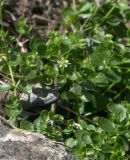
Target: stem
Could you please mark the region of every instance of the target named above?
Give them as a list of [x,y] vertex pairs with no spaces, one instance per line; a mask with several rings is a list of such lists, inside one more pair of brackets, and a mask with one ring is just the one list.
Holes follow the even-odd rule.
[[2,21],[3,19],[2,13],[4,0],[1,0],[0,3],[0,15],[1,27],[2,31],[3,29]]
[[13,84],[14,90],[14,96],[17,96],[17,88],[16,90],[17,87],[15,83],[15,82],[12,69],[9,64],[8,66],[11,78]]
[[59,106],[60,107],[76,115],[90,123],[98,127],[98,124],[97,124],[92,120],[91,119],[84,116],[72,110],[71,109],[60,104],[58,104]]
[[[56,113],[57,104],[55,103],[54,102],[51,106],[51,111],[54,113]],[[57,92],[58,89],[57,80],[58,82],[57,78],[54,78],[54,88]]]
[[[87,23],[91,18],[92,17],[90,17],[86,19],[80,28],[80,31],[82,31],[84,27],[85,27]],[[96,11],[97,7],[94,6],[91,11],[93,13]],[[90,29],[94,27],[89,27]]]
[[103,18],[105,21],[106,17],[107,19],[108,17],[113,11],[116,7],[116,5],[113,5],[113,6]]
[[7,120],[3,117],[0,115],[0,120],[5,124],[13,129],[16,129],[16,127],[12,124],[7,121],[9,120]]
[[113,99],[115,100],[127,89],[125,88],[119,92]]
[[76,1],[75,0],[71,0],[73,1],[73,9],[75,13],[76,11]]
[[20,85],[21,80],[19,79],[16,85],[16,88],[18,88],[19,83]]
[[116,83],[111,83],[113,84],[110,84],[104,93],[101,94],[104,95],[109,91],[111,90],[111,89],[115,84]]

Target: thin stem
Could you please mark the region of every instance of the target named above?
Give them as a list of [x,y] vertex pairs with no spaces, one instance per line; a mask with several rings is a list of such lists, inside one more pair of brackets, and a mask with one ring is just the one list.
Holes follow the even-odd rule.
[[[51,104],[51,111],[54,113],[56,113],[57,104],[56,103],[52,103],[54,104]],[[58,88],[58,84],[56,83],[58,83],[58,79],[56,78],[54,78],[54,88],[57,92]]]
[[13,129],[16,129],[16,127],[8,122],[4,117],[0,115],[0,121],[1,121],[5,124]]
[[[87,23],[91,18],[91,15],[90,17],[86,19],[80,28],[80,31],[82,31],[84,27],[85,27]],[[92,12],[94,13],[96,11],[97,7],[94,6],[91,11]],[[91,29],[93,27],[88,27]]]
[[73,0],[73,9],[75,13],[76,11],[76,2],[77,1]]
[[113,5],[113,6],[103,18],[105,21],[106,17],[107,19],[108,17],[113,11],[116,7],[116,5]]
[[17,89],[15,82],[12,69],[9,64],[8,66],[11,78],[13,84],[14,90],[14,96],[17,96],[17,90],[16,87]]
[[79,114],[76,112],[68,108],[63,106],[64,105],[58,104],[59,106],[60,107],[76,115],[85,120],[94,125],[98,127],[98,124],[97,124],[92,120],[80,114]]
[[1,70],[0,73],[0,75],[6,79],[10,81],[12,79],[10,78],[5,75],[4,76],[4,72],[3,74]]
[[19,83],[20,85],[21,80],[19,79],[16,85],[16,88],[18,88]]
[[13,85],[14,86],[15,86],[15,82],[12,70],[12,69],[8,64],[8,66],[10,73]]
[[109,85],[107,89],[106,89],[104,93],[101,94],[104,95],[109,91],[112,89],[111,88],[116,84],[114,83],[113,83]]
[[4,1],[5,0],[1,0],[0,3],[0,15],[1,27],[3,31],[3,22],[2,24],[3,18],[2,14]]
[[125,88],[119,92],[113,99],[115,100],[127,89]]

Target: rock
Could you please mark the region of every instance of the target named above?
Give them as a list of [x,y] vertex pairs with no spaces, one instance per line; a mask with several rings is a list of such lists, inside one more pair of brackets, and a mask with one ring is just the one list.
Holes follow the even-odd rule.
[[[34,85],[33,87],[32,85],[32,92],[28,94],[22,93],[18,93],[18,97],[20,97],[20,101],[22,106],[24,107],[22,108],[31,109],[37,107],[41,107],[49,105],[57,101],[59,97],[59,92],[53,89],[40,86],[38,86]],[[3,103],[9,100],[13,95],[13,91],[7,91],[9,92],[0,93],[0,104],[2,107],[2,103]],[[1,84],[0,82],[0,88],[5,88],[5,86],[11,86],[7,83],[5,83]]]
[[42,88],[32,88],[32,93],[28,94],[23,94],[23,96],[21,96],[20,101],[23,107],[26,108],[32,108],[46,106],[53,103],[58,100],[59,96],[59,93],[56,91],[52,89]]
[[13,129],[9,127],[2,124],[0,124],[0,160],[77,160],[71,155],[70,155],[65,146],[62,145],[50,140],[43,135],[38,133],[34,133],[29,131],[27,131],[20,129]]

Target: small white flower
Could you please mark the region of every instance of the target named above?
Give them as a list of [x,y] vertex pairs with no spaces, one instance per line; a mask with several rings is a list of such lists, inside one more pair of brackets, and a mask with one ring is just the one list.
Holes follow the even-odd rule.
[[57,62],[58,63],[60,68],[62,67],[66,67],[70,64],[68,60],[67,60],[62,57],[60,61],[59,59]]
[[81,125],[77,123],[74,123],[75,128],[81,130],[83,129]]

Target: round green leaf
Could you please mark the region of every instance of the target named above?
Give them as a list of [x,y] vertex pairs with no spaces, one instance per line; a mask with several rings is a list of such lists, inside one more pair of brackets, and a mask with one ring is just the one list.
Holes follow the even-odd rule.
[[107,23],[111,25],[112,26],[116,26],[120,24],[120,20],[117,16],[113,15],[109,16],[109,19],[107,21]]
[[20,128],[27,130],[34,131],[34,126],[30,121],[24,120],[20,122]]
[[21,114],[22,110],[23,110],[21,106],[20,106],[16,108],[6,108],[5,110],[5,114],[9,117],[16,117]]
[[31,79],[29,80],[34,79],[35,79],[37,75],[37,70],[30,70],[30,72],[24,77],[27,79]]
[[47,47],[43,42],[41,45],[40,43],[37,47],[37,51],[38,53],[42,58],[46,56],[47,48]]
[[57,121],[63,121],[64,119],[65,118],[61,115],[58,114],[54,115],[53,119]]
[[118,117],[119,115],[120,122],[124,120],[126,117],[126,109],[123,104],[121,104],[109,103],[107,107],[109,111],[117,115]]
[[113,133],[115,129],[115,127],[114,123],[113,123],[108,119],[103,117],[99,117],[98,120],[99,125],[105,132],[109,133]]
[[8,91],[12,88],[10,84],[1,84],[0,87],[0,93],[3,93]]
[[77,144],[77,140],[72,139],[74,138],[70,138],[66,140],[65,145],[71,148],[74,148]]
[[49,121],[50,118],[47,111],[45,110],[43,110],[40,115],[41,119],[41,120],[46,122]]
[[127,152],[129,149],[129,142],[127,138],[123,135],[119,136],[117,138],[117,143],[119,143],[121,147],[122,147],[125,152]]
[[93,4],[94,3],[90,3],[88,2],[84,4],[83,4],[81,8],[80,9],[80,13],[85,12],[92,8]]
[[41,38],[35,37],[31,39],[29,44],[30,48],[32,51],[37,50],[37,47],[42,44],[43,44],[43,40]]

